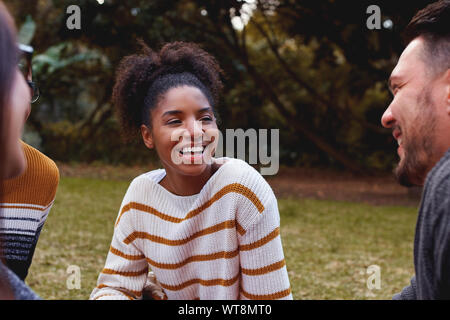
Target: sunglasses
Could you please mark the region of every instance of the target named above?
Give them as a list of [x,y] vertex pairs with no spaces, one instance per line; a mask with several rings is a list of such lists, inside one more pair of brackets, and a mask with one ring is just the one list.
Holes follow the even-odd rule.
[[39,98],[40,94],[39,89],[36,84],[36,83],[32,81],[32,58],[34,50],[31,46],[26,45],[22,44],[18,44],[19,54],[19,59],[18,66],[26,81],[31,90],[32,96],[31,103],[35,103]]

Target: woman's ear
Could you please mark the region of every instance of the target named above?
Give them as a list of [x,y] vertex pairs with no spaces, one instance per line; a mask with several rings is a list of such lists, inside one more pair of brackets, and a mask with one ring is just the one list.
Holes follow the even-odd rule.
[[144,143],[145,144],[147,148],[152,149],[154,148],[153,137],[151,131],[152,130],[145,125],[141,125],[140,130],[141,128],[141,133]]

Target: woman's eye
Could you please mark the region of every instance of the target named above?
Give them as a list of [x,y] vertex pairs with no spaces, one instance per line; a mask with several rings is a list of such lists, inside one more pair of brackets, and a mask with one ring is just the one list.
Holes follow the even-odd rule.
[[208,116],[206,117],[204,117],[199,120],[203,121],[212,121],[212,118]]
[[170,125],[171,124],[177,124],[181,123],[181,121],[177,119],[175,120],[171,120],[166,123]]

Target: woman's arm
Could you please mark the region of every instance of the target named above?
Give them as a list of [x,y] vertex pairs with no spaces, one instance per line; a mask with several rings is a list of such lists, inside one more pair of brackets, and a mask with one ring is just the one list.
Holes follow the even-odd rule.
[[148,264],[144,256],[132,243],[126,244],[124,241],[126,238],[121,230],[122,223],[120,223],[115,230],[111,245],[104,268],[101,272],[98,279],[97,286],[90,295],[90,300],[133,300],[142,298],[142,291],[146,282],[148,271]]
[[257,216],[248,228],[241,229],[238,236],[240,253],[241,275],[240,299],[270,300],[271,299],[292,299],[290,284],[286,267],[280,235],[280,219],[276,197],[270,189],[270,196],[268,201],[261,212],[257,212]]

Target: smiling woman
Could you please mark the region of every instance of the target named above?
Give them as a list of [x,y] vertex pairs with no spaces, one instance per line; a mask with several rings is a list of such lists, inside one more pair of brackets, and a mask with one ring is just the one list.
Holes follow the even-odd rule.
[[156,150],[163,167],[141,175],[133,180],[123,200],[115,226],[114,234],[104,269],[99,276],[97,286],[91,294],[91,299],[140,299],[148,292],[154,299],[292,299],[280,234],[280,220],[276,198],[269,185],[257,171],[243,161],[230,158],[213,159],[218,129],[214,112],[222,87],[220,79],[221,69],[214,58],[195,44],[180,42],[168,43],[157,54],[141,42],[144,49],[142,54],[126,57],[119,67],[113,97],[125,135],[130,139],[142,138],[147,148]]

